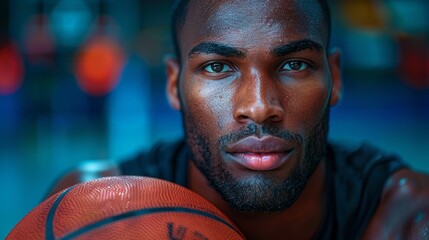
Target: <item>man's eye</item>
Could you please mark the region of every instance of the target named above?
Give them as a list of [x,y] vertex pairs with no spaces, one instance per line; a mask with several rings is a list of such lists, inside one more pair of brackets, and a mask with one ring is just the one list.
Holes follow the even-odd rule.
[[306,69],[310,66],[306,63],[301,61],[292,61],[285,63],[282,68],[282,70],[289,71],[301,71]]
[[217,63],[212,63],[208,65],[203,68],[204,70],[210,73],[219,73],[230,72],[232,69],[226,64],[215,62]]

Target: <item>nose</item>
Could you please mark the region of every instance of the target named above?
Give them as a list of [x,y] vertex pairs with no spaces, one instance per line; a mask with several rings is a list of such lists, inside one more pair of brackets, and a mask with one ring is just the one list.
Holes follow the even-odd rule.
[[284,119],[284,110],[281,104],[280,98],[281,96],[280,87],[275,79],[274,79],[267,74],[264,75],[257,71],[253,71],[246,77],[244,73],[241,80],[240,78],[240,84],[235,96],[234,111],[234,119],[238,122],[246,122],[251,121],[255,123],[260,124],[270,121],[271,122],[278,122]]

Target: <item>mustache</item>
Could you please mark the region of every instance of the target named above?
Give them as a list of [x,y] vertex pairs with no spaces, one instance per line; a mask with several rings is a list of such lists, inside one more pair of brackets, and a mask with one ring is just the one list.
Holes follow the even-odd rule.
[[303,136],[299,134],[283,129],[270,125],[259,125],[251,123],[243,127],[238,130],[223,136],[218,139],[218,144],[223,150],[227,146],[240,140],[247,137],[254,136],[261,138],[265,136],[272,136],[288,141],[296,142],[299,144],[303,144]]

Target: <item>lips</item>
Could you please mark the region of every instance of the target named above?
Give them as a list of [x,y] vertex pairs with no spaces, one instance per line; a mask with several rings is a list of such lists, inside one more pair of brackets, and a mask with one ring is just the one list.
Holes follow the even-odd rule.
[[246,168],[257,171],[267,171],[276,169],[282,166],[289,158],[293,149],[293,147],[285,141],[279,138],[271,136],[260,138],[252,136],[243,139],[231,145],[226,148],[226,153],[230,155],[234,161],[235,161]]

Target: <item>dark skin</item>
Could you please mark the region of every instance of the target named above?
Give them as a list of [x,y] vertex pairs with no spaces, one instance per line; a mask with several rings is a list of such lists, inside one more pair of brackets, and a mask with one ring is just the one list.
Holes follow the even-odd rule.
[[[227,1],[218,1],[207,6],[190,3],[189,13],[179,41],[182,57],[180,66],[173,60],[168,61],[168,94],[173,107],[189,113],[206,124],[211,133],[213,141],[219,136],[229,131],[233,131],[249,123],[262,124],[269,122],[281,128],[307,136],[309,131],[318,123],[330,105],[334,105],[340,100],[341,86],[339,64],[339,54],[336,50],[328,56],[323,48],[326,41],[320,26],[311,26],[312,20],[289,23],[283,16],[284,11],[273,12],[266,10],[261,13],[261,9],[272,9],[273,6],[264,6],[266,3],[240,4],[231,7]],[[211,186],[192,161],[190,165],[189,187],[211,201],[229,216],[250,239],[281,239],[287,236],[293,239],[309,239],[314,235],[321,225],[323,213],[323,164],[319,164],[299,198],[293,206],[281,212],[263,213],[258,212],[242,213],[231,208]],[[227,54],[206,52],[194,54],[193,49],[197,46],[207,42],[225,45],[241,53],[231,56]],[[267,173],[282,178],[287,177],[291,168],[300,161],[295,157],[278,168]],[[273,50],[307,41],[322,47],[317,50],[313,45],[283,54],[275,54]],[[228,166],[236,177],[251,177],[254,172],[240,169],[235,166]],[[293,6],[284,13],[300,20],[300,12],[295,13]],[[211,63],[221,63],[220,67],[216,65],[206,66]],[[216,67],[223,69],[217,74]],[[258,19],[253,17],[259,11]],[[198,16],[200,13],[211,17]],[[282,6],[287,2],[277,2]],[[179,90],[183,99],[179,99]],[[179,67],[182,73],[179,77]],[[301,8],[305,6],[295,6]]]
[[[339,52],[334,52],[327,57],[323,48],[317,49],[310,47],[284,54],[274,54],[274,50],[301,42],[308,41],[323,46],[325,39],[322,31],[306,22],[298,21],[294,24],[287,24],[287,20],[282,17],[282,11],[272,12],[267,11],[260,14],[260,18],[253,18],[254,14],[262,9],[269,9],[273,7],[257,3],[247,5],[229,6],[227,2],[218,2],[206,6],[190,3],[190,10],[183,30],[179,41],[182,55],[181,76],[178,75],[179,66],[173,61],[168,62],[169,96],[173,107],[189,113],[207,125],[200,128],[210,129],[211,141],[215,141],[221,135],[236,130],[250,122],[261,125],[268,122],[280,128],[299,133],[307,137],[310,131],[320,120],[330,105],[334,105],[339,101],[340,93]],[[204,175],[191,162],[189,179],[190,188],[204,196],[227,214],[250,239],[276,239],[285,237],[285,233],[293,239],[310,239],[320,227],[323,214],[323,167],[320,163],[297,203],[283,212],[263,213],[240,213],[231,208],[208,183]],[[207,42],[225,45],[241,53],[230,57],[222,53],[191,53],[195,47]],[[300,162],[296,156],[278,168],[268,173],[282,179],[287,177],[290,169]],[[240,169],[233,165],[228,167],[235,176],[251,178],[254,172]],[[204,66],[214,62],[222,63],[227,70],[216,74],[213,70],[216,66]],[[211,21],[204,22],[203,16],[193,16],[200,14],[213,14]],[[300,18],[298,13],[293,13],[294,8],[286,12]],[[292,70],[293,64],[302,64],[296,70]],[[181,102],[177,94],[180,90],[182,97]],[[236,12],[242,7],[242,15]],[[218,6],[223,12],[217,13]]]
[[[189,161],[189,188],[203,196],[214,204],[236,223],[248,239],[310,239],[317,234],[323,221],[325,162],[325,155],[309,160],[307,149],[315,147],[311,140],[313,135],[323,135],[324,117],[331,106],[335,106],[341,99],[340,54],[338,50],[327,50],[327,38],[318,4],[314,1],[274,0],[270,1],[239,0],[191,1],[185,23],[178,37],[181,59],[167,59],[167,94],[172,107],[183,112],[187,139],[194,156]],[[395,239],[399,236],[405,239],[429,239],[429,176],[408,170],[400,170],[390,177],[385,186],[379,205],[364,234],[362,239]],[[293,169],[304,165],[306,159],[316,163],[307,183],[293,204],[278,211],[240,211],[233,207],[213,184],[217,179],[201,169],[205,166],[215,173],[226,172],[236,180],[235,184],[241,184],[250,189],[249,198],[259,204],[258,193],[262,199],[270,192],[261,192],[252,185],[261,187],[263,183],[277,184],[290,177]],[[292,139],[277,141],[284,145],[286,154],[280,155],[279,160],[258,161],[247,165],[236,158],[231,158],[228,148],[220,148],[218,142],[224,136],[250,125],[258,127],[270,126],[299,135],[301,142]],[[198,148],[195,139],[203,140],[211,156],[210,161],[205,160]],[[244,159],[264,158],[271,159],[280,154],[268,152],[246,155]],[[267,132],[255,131],[255,138],[267,138]],[[60,182],[54,192],[69,186],[69,182]],[[326,138],[320,138],[317,144],[326,144]]]
[[429,175],[414,172],[409,170],[401,170],[394,174],[385,185],[381,201],[363,236],[363,239],[397,239],[397,236],[401,236],[404,239],[429,239]]
[[[185,118],[200,119],[191,123],[212,145],[222,136],[250,123],[261,125],[268,123],[289,131],[301,134],[304,140],[303,146],[293,146],[294,153],[305,148],[306,141],[315,125],[321,121],[324,112],[339,102],[341,95],[340,54],[335,50],[326,54],[326,36],[320,24],[321,13],[314,9],[317,2],[289,1],[225,1],[206,2],[191,1],[185,23],[179,35],[179,46],[181,54],[180,65],[177,60],[171,59],[167,61],[168,84],[167,89],[170,102],[175,109],[181,110]],[[231,218],[249,239],[304,239],[309,239],[317,234],[323,219],[323,205],[324,159],[322,158],[301,194],[293,205],[281,211],[269,212],[242,212],[232,208],[212,185],[199,166],[204,164],[201,156],[195,156],[189,167],[189,187],[212,202]],[[392,176],[385,187],[380,204],[364,235],[364,239],[391,239],[397,236],[428,238],[429,180],[428,176],[402,169]],[[276,179],[288,178],[291,168],[302,163],[296,153],[281,165],[264,172],[242,168],[222,155],[212,161],[226,166],[222,169],[239,179],[256,179],[261,174]],[[305,41],[310,41],[313,45],[282,54],[276,54],[275,50]]]

